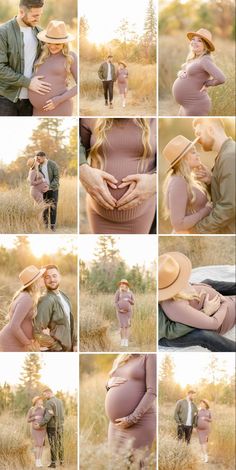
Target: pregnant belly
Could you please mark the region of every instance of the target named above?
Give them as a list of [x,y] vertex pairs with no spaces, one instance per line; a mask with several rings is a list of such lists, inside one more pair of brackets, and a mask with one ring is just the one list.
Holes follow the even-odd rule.
[[[118,181],[117,186],[118,186],[122,183],[122,179],[128,176],[133,174],[137,174],[138,172],[139,159],[136,157],[130,157],[126,156],[125,158],[120,156],[118,152],[111,157],[109,157],[108,155],[104,170],[108,173],[112,175]],[[114,189],[109,186],[107,186],[112,196],[118,201],[128,190],[129,186],[119,189],[121,188]]]
[[201,89],[203,85],[203,83],[196,80],[185,78],[186,79],[177,78],[174,83],[172,88],[172,92],[175,99],[178,104],[182,105],[187,101],[204,99],[207,95],[208,96],[206,91],[202,92],[200,92]]
[[123,310],[127,312],[130,310],[130,303],[128,301],[124,300],[120,300],[118,303],[118,306],[120,310]]
[[197,428],[200,430],[207,430],[209,427],[209,423],[206,421],[200,418],[199,417],[198,422]]
[[41,95],[37,93],[30,90],[29,91],[29,99],[34,108],[41,110],[48,100],[52,99],[53,97],[58,96],[62,94],[67,90],[64,79],[61,77],[57,77],[55,80],[55,76],[49,75],[45,76],[44,75],[43,81],[50,83],[52,88],[49,92],[43,95]]
[[106,396],[105,404],[105,408],[106,414],[110,420],[114,422],[116,419],[121,418],[127,416],[133,412],[141,400],[145,392],[144,385],[135,380],[128,380],[128,381],[115,387],[110,388]]

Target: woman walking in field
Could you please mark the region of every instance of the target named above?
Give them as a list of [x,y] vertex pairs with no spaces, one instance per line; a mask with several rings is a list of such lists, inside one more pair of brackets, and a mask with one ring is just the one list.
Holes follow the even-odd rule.
[[39,164],[35,158],[29,158],[27,162],[27,166],[29,167],[29,172],[27,180],[29,182],[30,186],[30,194],[31,196],[37,204],[39,204],[44,201],[43,200],[43,193],[48,191],[49,187],[43,175],[39,170]]
[[[81,142],[86,151],[86,156],[81,163],[81,169],[80,173],[81,181],[87,191],[87,213],[92,233],[106,234],[119,233],[149,233],[155,217],[156,205],[156,175],[155,171],[156,165],[156,120],[152,118],[121,118],[111,119],[107,118],[91,119],[81,119]],[[97,174],[105,179],[106,188],[101,195],[99,190],[94,191],[94,186],[91,182]],[[86,157],[90,166],[83,164],[87,162]]]
[[129,288],[129,284],[126,279],[122,279],[119,283],[119,288],[116,292],[115,297],[115,304],[118,321],[120,326],[121,346],[128,347],[129,343],[129,339],[131,323],[132,310],[131,306],[135,305],[134,304],[134,297],[132,292]]
[[206,185],[198,180],[195,175],[195,171],[201,167],[201,162],[195,146],[197,138],[192,142],[183,136],[179,135],[172,139],[165,147],[163,151],[163,155],[168,162],[169,166],[167,174],[163,184],[163,191],[164,195],[163,202],[164,209],[163,214],[165,220],[169,219],[173,228],[173,233],[189,233],[194,232],[194,226],[212,211],[212,206],[210,197]]
[[208,400],[204,399],[200,401],[200,407],[198,412],[197,423],[197,431],[199,439],[199,442],[201,446],[202,456],[204,463],[208,463],[208,453],[207,449],[208,439],[210,431],[210,423],[212,422],[212,418],[210,410],[210,406]]
[[[114,362],[110,372],[107,384],[107,393],[105,403],[106,414],[109,418],[108,441],[111,449],[116,455],[120,451],[126,451],[130,458],[130,450],[143,449],[146,457],[150,450],[156,434],[156,409],[155,405],[156,393],[156,354],[120,354]],[[139,460],[139,468],[144,468],[144,462]]]
[[117,75],[117,82],[119,93],[121,97],[122,108],[126,106],[126,98],[128,90],[128,71],[126,63],[122,61],[121,60],[118,64]]
[[28,266],[19,274],[19,278],[23,286],[14,294],[10,307],[9,316],[9,320],[0,333],[0,351],[5,352],[26,352],[31,350],[35,347],[35,342],[33,338],[33,320],[37,312],[37,305],[40,295],[41,279],[45,271],[45,268],[39,269],[34,266]]
[[214,63],[211,57],[211,53],[216,49],[212,41],[212,34],[206,29],[202,28],[195,32],[188,32],[187,37],[190,41],[190,51],[185,62],[178,73],[178,77],[173,84],[172,92],[176,102],[180,105],[179,116],[207,116],[211,110],[211,100],[207,92],[209,87],[223,84],[225,81],[225,77],[223,73]]
[[42,460],[41,462],[43,452],[43,448],[45,440],[46,434],[46,428],[40,428],[36,426],[42,419],[45,413],[45,409],[43,405],[43,399],[39,396],[35,396],[32,400],[33,405],[30,409],[27,416],[27,422],[32,424],[31,431],[32,438],[34,443],[35,451],[35,467],[39,468],[43,467]]
[[77,83],[77,57],[75,53],[70,51],[69,46],[69,42],[73,40],[74,36],[68,33],[64,22],[51,20],[46,29],[37,34],[38,39],[44,43],[43,51],[35,66],[35,76],[42,77],[51,85],[51,90],[45,94],[40,94],[29,90],[29,99],[33,106],[33,116],[71,116],[73,113],[73,104],[72,99],[77,93],[77,86],[69,87],[69,82],[72,77]]
[[177,252],[170,252],[159,256],[159,301],[163,311],[170,320],[184,324],[195,328],[216,331],[221,335],[223,335],[232,329],[236,323],[236,295],[224,296],[220,294],[208,284],[198,283],[190,283],[190,279],[192,267],[191,262],[184,254]]

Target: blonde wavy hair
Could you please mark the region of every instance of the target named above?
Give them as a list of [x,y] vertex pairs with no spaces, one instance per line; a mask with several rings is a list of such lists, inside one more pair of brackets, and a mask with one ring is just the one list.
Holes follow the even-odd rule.
[[171,178],[175,175],[179,175],[183,177],[187,185],[188,202],[188,206],[191,212],[194,213],[193,205],[196,199],[196,195],[194,192],[194,188],[199,189],[202,193],[206,195],[209,202],[210,202],[210,196],[207,190],[206,185],[198,180],[197,179],[193,171],[190,171],[189,166],[185,158],[183,158],[175,164],[173,168],[169,169],[166,177],[163,184],[163,216],[165,221],[170,217],[170,213],[169,209],[167,205],[167,199],[168,189]]
[[134,356],[138,356],[141,354],[134,354],[122,353],[121,355],[120,353],[113,363],[113,365],[111,370],[109,373],[109,377],[111,377],[113,373],[117,370],[118,367],[120,367],[125,364]]
[[196,293],[189,293],[181,291],[181,292],[172,297],[172,300],[177,301],[185,300],[189,301],[194,300],[200,300],[200,295]]
[[210,48],[206,42],[202,39],[204,47],[204,50],[200,56],[199,54],[199,56],[194,53],[191,48],[191,44],[189,47],[189,52],[186,58],[186,62],[181,66],[185,66],[190,62],[196,59],[198,59],[204,56],[205,55],[211,55],[211,51]]
[[[101,153],[103,143],[107,141],[106,133],[115,125],[119,125],[119,124],[122,119],[116,118],[98,118],[96,121],[94,132],[96,140],[93,146],[91,147],[89,155],[90,161],[91,166],[100,169],[104,169],[105,159],[106,161],[106,155]],[[151,155],[152,149],[150,143],[150,128],[149,119],[143,118],[136,118],[133,119],[135,123],[142,131],[142,135],[143,153],[140,159],[140,170],[144,172],[146,161]]]
[[9,309],[9,318],[11,318],[11,308],[13,303],[22,292],[28,292],[29,294],[32,298],[33,302],[33,308],[35,309],[37,305],[40,295],[39,280],[34,281],[31,285],[22,289],[22,288],[17,291],[14,295],[11,301]]
[[[66,60],[65,67],[67,76],[66,83],[68,86],[70,75],[71,77],[71,66],[73,62],[73,58],[70,53],[69,43],[64,43],[61,51],[64,56],[65,56]],[[41,55],[36,63],[34,69],[36,73],[39,67],[39,66],[43,64],[50,56],[50,51],[46,42],[43,46]]]

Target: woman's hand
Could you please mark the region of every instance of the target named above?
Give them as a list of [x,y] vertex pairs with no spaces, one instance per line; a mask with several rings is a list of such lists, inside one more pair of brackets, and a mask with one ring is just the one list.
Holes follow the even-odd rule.
[[200,89],[200,92],[203,92],[207,90],[207,89],[206,85],[202,85],[204,86]]
[[126,429],[126,428],[130,427],[130,423],[129,425],[127,418],[125,417],[117,419],[115,421],[115,426],[118,428]]
[[43,106],[43,110],[46,111],[50,111],[55,109],[56,107],[56,105],[54,101],[52,100],[54,99],[51,99],[49,100],[45,102],[47,103]]
[[136,174],[134,175],[130,175],[122,179],[122,184],[119,185],[118,188],[122,188],[130,186],[128,190],[117,202],[118,210],[127,210],[137,206],[141,204],[146,200],[153,196],[156,192],[156,174]]
[[113,210],[116,205],[116,200],[111,194],[108,188],[108,184],[112,189],[117,189],[117,185],[118,181],[111,175],[102,170],[90,167],[87,163],[80,166],[80,180],[85,189],[95,201],[103,207],[107,209]]
[[220,306],[221,302],[221,298],[220,294],[216,294],[214,298],[211,300],[209,300],[209,294],[207,294],[205,298],[203,306],[203,310],[202,310],[206,315],[210,316],[217,312]]
[[126,382],[127,380],[127,379],[120,377],[112,377],[107,381],[109,382],[107,384],[109,388],[115,387],[120,385]]

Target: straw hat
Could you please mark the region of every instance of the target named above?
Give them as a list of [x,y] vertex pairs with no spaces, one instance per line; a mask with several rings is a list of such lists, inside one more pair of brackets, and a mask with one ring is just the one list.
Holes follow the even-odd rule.
[[159,289],[158,293],[159,297],[159,301],[163,301],[171,298],[177,294],[185,287],[186,287],[190,277],[192,267],[191,262],[184,254],[177,252],[169,252],[159,257],[159,263],[158,261],[159,269]]
[[54,20],[50,21],[46,29],[37,34],[37,38],[42,41],[46,43],[57,44],[62,44],[67,43],[75,39],[75,36],[70,34],[67,32],[65,23],[62,21],[61,21]]
[[32,265],[27,267],[19,274],[19,278],[22,284],[23,284],[22,289],[26,288],[27,287],[33,283],[38,279],[45,273],[46,269],[44,268],[39,269]]
[[202,28],[201,27],[198,31],[194,32],[189,32],[188,31],[187,36],[190,41],[194,36],[197,36],[203,39],[208,45],[211,51],[215,51],[215,47],[212,41],[212,36],[211,32],[206,29]]
[[210,404],[208,400],[206,399],[201,399],[201,402],[205,403],[205,404],[208,410],[210,408]]
[[34,398],[33,396],[32,403],[34,407],[37,401],[42,399],[42,397],[40,396],[35,396]]
[[119,285],[122,284],[127,284],[125,285],[129,286],[129,282],[125,279],[121,279],[121,282],[120,280]]
[[176,163],[178,163],[181,158],[184,157],[191,147],[193,147],[199,139],[199,137],[196,137],[193,142],[181,135],[177,135],[179,136],[174,137],[165,147],[162,152],[164,157],[169,162],[169,166],[168,170],[174,167]]
[[35,159],[32,157],[30,157],[27,161],[27,166],[31,169],[34,167],[35,163]]

